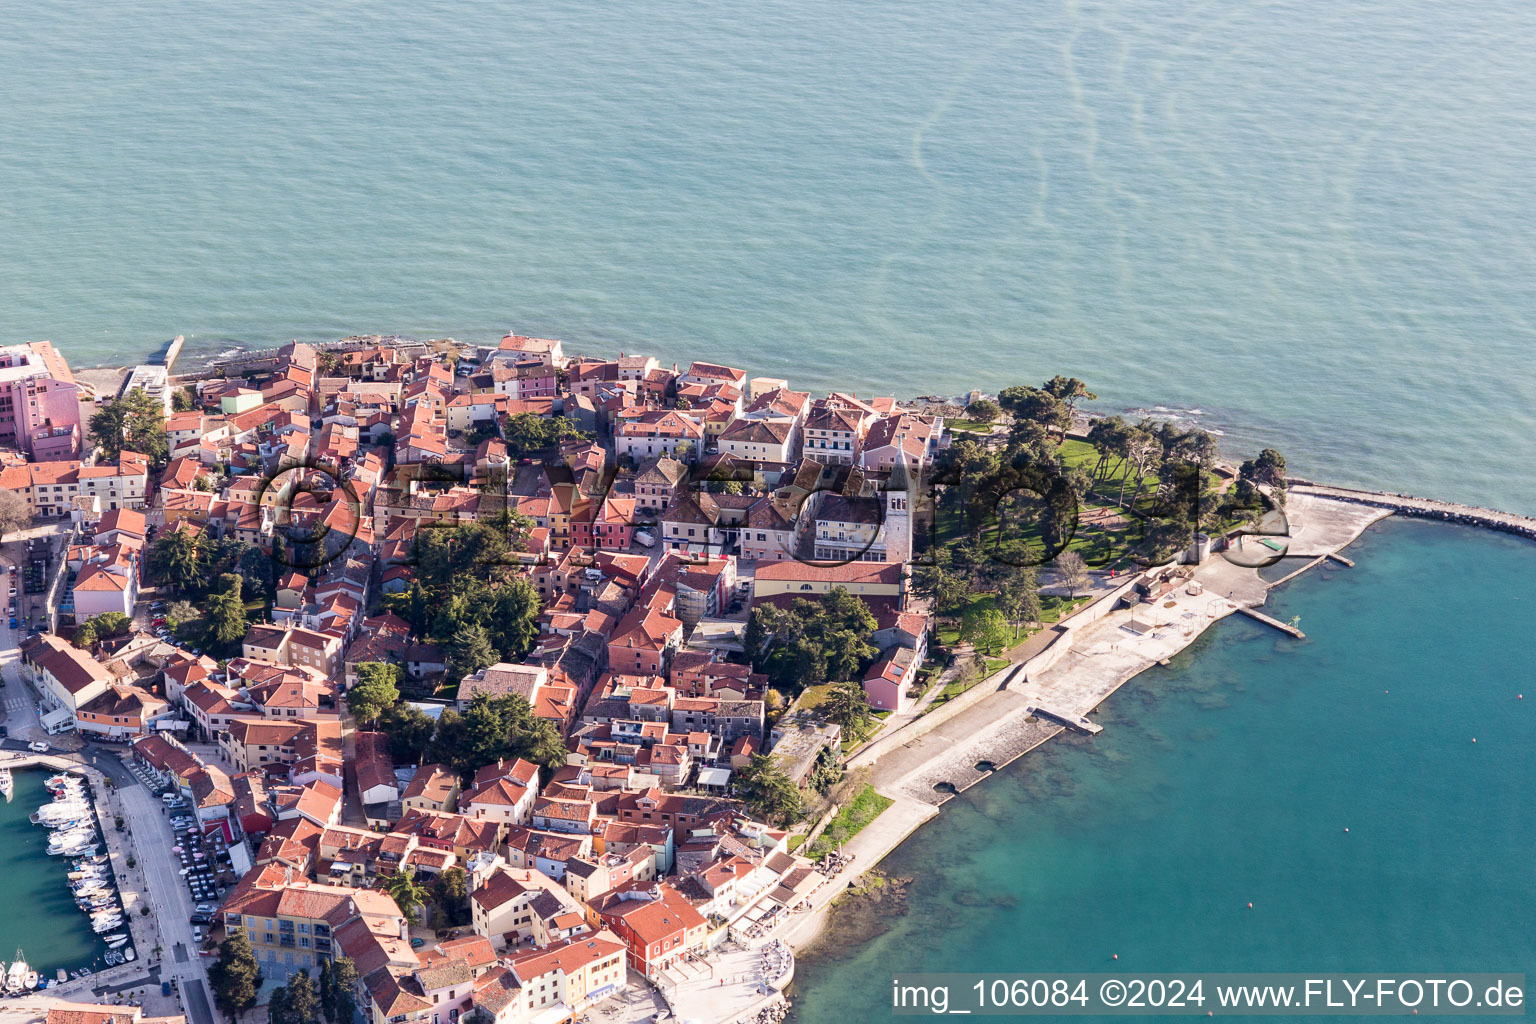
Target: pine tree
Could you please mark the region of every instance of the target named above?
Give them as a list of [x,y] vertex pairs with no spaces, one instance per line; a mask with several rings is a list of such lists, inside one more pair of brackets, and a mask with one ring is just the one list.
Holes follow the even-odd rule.
[[221,944],[218,958],[208,969],[209,981],[214,993],[215,1003],[231,1022],[236,1021],[239,1016],[256,1005],[257,991],[262,980],[258,965],[245,932],[241,930],[233,933]]

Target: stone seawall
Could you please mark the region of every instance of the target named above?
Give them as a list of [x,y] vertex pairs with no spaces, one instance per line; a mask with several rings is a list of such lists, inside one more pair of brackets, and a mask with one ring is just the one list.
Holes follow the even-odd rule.
[[1303,480],[1292,480],[1289,489],[1291,493],[1307,494],[1389,510],[1395,514],[1413,518],[1422,518],[1499,531],[1536,540],[1536,519],[1495,510],[1395,493],[1373,492],[1316,484]]

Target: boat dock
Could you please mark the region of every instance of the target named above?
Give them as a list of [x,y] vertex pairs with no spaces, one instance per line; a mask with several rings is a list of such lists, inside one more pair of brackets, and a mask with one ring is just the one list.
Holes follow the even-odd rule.
[[1305,633],[1297,627],[1279,620],[1259,611],[1255,608],[1244,605],[1238,604],[1235,609],[1244,615],[1271,626],[1298,639],[1305,639]]
[[182,350],[185,342],[184,336],[178,335],[170,341],[160,362],[169,373]]
[[1352,568],[1356,567],[1354,561],[1338,552],[1329,552],[1327,557],[1348,567]]
[[1327,553],[1314,557],[1304,565],[1267,585],[1271,587],[1276,587],[1310,570],[1330,557]]
[[1103,731],[1103,727],[1089,720],[1086,716],[1078,715],[1057,711],[1038,704],[1026,708],[1026,714],[1033,715],[1046,718],[1066,726],[1076,731],[1091,735],[1097,735]]

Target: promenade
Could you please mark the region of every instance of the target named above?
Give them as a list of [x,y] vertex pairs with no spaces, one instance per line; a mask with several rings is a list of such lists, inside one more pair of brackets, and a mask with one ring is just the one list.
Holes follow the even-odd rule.
[[[1148,668],[1166,662],[1192,644],[1209,627],[1242,607],[1257,608],[1265,603],[1270,586],[1257,572],[1215,555],[1192,572],[1198,587],[1183,585],[1153,603],[1112,610],[1096,602],[1037,635],[1014,653],[1020,660],[962,696],[965,705],[935,724],[920,718],[866,746],[851,761],[852,767],[869,767],[871,784],[895,802],[845,847],[849,860],[819,894],[812,913],[796,916],[776,934],[796,949],[804,949],[819,933],[831,900],[926,822],[937,816],[942,803],[1068,729],[1058,722],[1028,712],[1040,704],[1067,715],[1088,716],[1125,683]],[[1292,530],[1291,548],[1319,555],[1338,552],[1391,511],[1310,495],[1292,496],[1286,510]]]

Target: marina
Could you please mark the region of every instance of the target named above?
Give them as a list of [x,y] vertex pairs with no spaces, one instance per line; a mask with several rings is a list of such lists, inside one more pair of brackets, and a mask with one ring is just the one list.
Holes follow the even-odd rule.
[[40,766],[0,768],[0,780],[9,780],[6,805],[0,806],[0,870],[6,873],[13,899],[31,911],[0,921],[0,949],[13,950],[0,972],[2,994],[10,998],[50,988],[138,958],[112,867],[107,855],[88,780],[82,775]]

